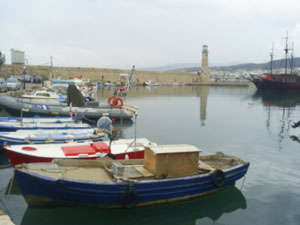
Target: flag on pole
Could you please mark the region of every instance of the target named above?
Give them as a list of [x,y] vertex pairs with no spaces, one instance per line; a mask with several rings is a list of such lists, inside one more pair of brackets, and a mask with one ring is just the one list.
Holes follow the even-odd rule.
[[72,116],[72,102],[70,102],[69,108],[69,112],[68,113],[71,118]]
[[133,79],[132,81],[133,76],[133,72],[135,68],[134,64],[131,72],[129,76],[128,77],[128,83],[127,90],[131,89],[133,86]]
[[131,73],[128,77],[128,89],[132,88],[133,86],[132,75]]

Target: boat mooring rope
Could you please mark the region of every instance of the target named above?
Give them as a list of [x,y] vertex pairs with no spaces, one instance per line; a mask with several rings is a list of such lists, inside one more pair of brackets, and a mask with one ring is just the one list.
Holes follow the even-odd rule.
[[10,196],[13,184],[15,173],[15,169],[13,169],[13,172],[12,177],[9,183],[8,188],[7,197],[5,203],[7,204],[9,199],[9,195]]

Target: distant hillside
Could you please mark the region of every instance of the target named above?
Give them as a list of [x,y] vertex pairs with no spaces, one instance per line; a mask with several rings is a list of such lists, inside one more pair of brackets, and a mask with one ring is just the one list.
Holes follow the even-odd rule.
[[[240,70],[238,69],[245,70],[252,70],[261,69],[265,70],[270,69],[270,62],[266,62],[266,63],[257,64],[253,63],[242,64],[224,67],[214,67],[210,69],[221,70]],[[279,60],[274,60],[273,63],[273,68],[275,69],[284,68],[285,66],[285,60],[283,59]],[[294,58],[293,63],[293,67],[300,67],[300,58],[298,57],[299,58]],[[290,67],[291,61],[292,60],[288,60],[288,67]]]
[[[227,66],[218,66],[210,67],[211,70],[234,71],[232,70],[254,70],[261,69],[265,70],[270,69],[270,62],[265,62],[267,63],[262,63],[258,64],[254,63],[248,63],[235,65]],[[179,72],[196,72],[200,70],[200,67],[184,67],[183,68],[173,69],[175,70],[170,70],[168,71]],[[285,64],[285,60],[283,59],[279,60],[274,60],[273,63],[273,69],[275,69],[284,68]],[[293,65],[294,63],[293,67],[300,67],[300,58],[298,57],[299,58],[294,58]],[[290,67],[290,60],[288,60],[288,67]]]

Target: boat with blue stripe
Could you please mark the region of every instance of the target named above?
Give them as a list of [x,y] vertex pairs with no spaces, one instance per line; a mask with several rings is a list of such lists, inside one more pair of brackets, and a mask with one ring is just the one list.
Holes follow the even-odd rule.
[[0,131],[7,131],[26,130],[40,130],[38,129],[45,130],[50,130],[57,129],[55,130],[75,129],[90,129],[91,127],[89,124],[85,123],[64,122],[48,122],[50,123],[44,122],[27,122],[11,121],[13,122],[8,121],[2,122],[4,121],[0,121]]
[[82,205],[94,205],[111,208],[120,207],[127,208],[172,202],[182,200],[203,196],[222,189],[227,186],[234,185],[237,180],[245,176],[250,164],[236,157],[230,156],[220,153],[211,155],[199,156],[199,148],[189,145],[159,145],[157,146],[145,149],[145,158],[142,160],[113,160],[105,158],[91,161],[85,160],[55,160],[51,163],[42,163],[22,164],[15,166],[15,177],[18,185],[29,206],[54,206],[63,204],[74,205],[78,204]]
[[62,143],[76,141],[85,141],[89,140],[94,141],[102,141],[104,138],[104,134],[96,132],[94,129],[71,129],[61,130],[18,130],[14,132],[0,132],[0,149],[5,145],[15,145],[38,144]]
[[46,117],[35,116],[31,117],[0,117],[0,122],[7,122],[32,123],[37,123],[35,122],[44,123],[74,123],[75,119],[74,117]]

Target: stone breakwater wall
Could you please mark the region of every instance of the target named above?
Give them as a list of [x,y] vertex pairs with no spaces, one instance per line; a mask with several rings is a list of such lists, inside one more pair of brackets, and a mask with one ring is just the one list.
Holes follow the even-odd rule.
[[[68,79],[80,76],[90,79],[93,83],[94,81],[107,82],[112,82],[116,81],[119,77],[121,73],[126,73],[130,74],[131,70],[107,69],[96,68],[74,67],[53,67],[53,77],[55,78]],[[140,71],[138,70],[133,72],[133,84],[141,84],[146,81],[149,80],[163,84],[179,83],[188,84],[199,84],[199,75],[191,73],[171,72],[164,72],[144,71]],[[50,67],[46,66],[32,66],[26,65],[26,71],[28,75],[41,76],[47,79],[51,71]],[[3,65],[1,68],[1,76],[6,78],[12,75],[23,75],[23,65]]]

